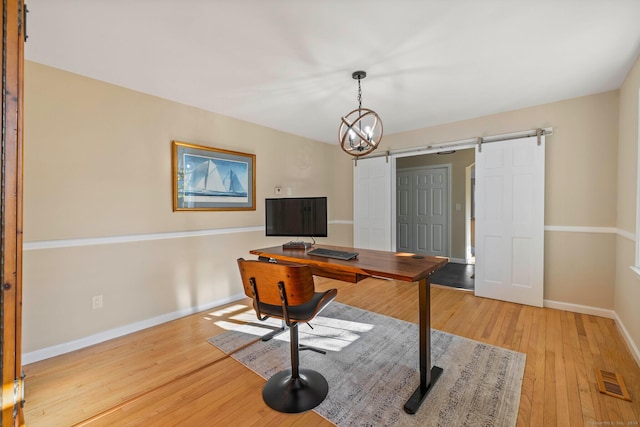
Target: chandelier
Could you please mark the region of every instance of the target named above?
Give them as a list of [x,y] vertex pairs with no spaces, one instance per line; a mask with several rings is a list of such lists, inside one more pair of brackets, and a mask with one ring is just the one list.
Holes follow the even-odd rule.
[[381,140],[383,133],[382,121],[376,112],[366,108],[362,108],[362,99],[361,80],[366,77],[366,71],[356,71],[352,73],[352,78],[358,80],[358,108],[354,110],[342,117],[339,129],[339,142],[343,150],[350,155],[358,157],[368,154],[375,150],[378,146]]

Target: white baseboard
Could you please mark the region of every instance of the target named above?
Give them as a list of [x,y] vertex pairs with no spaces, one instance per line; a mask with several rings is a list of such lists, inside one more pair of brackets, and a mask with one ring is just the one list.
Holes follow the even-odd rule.
[[141,330],[196,313],[245,298],[245,294],[239,294],[198,306],[185,309],[148,319],[121,327],[102,332],[76,340],[23,354],[22,357],[22,364],[25,365],[77,350]]
[[548,300],[544,300],[543,305],[545,307],[573,312],[598,316],[613,319],[615,319],[615,312],[611,310],[588,306],[563,302]]
[[[77,350],[115,338],[135,332],[173,320],[245,298],[245,294],[239,294],[206,304],[178,311],[99,333],[80,339],[46,348],[23,354],[21,364],[25,365]],[[640,365],[640,350],[634,342],[618,315],[612,310],[550,300],[544,300],[545,307],[614,319],[620,330],[636,362]]]
[[640,366],[640,350],[625,327],[622,321],[615,311],[611,310],[587,306],[562,302],[548,300],[544,300],[544,307],[574,312],[578,313],[598,316],[613,319],[616,323],[629,349],[637,364]]
[[450,258],[450,262],[452,263],[463,264],[467,264],[466,260],[464,259],[454,258]]
[[628,331],[625,327],[622,321],[615,312],[615,320],[620,330],[622,335],[626,342],[638,366],[640,366],[640,350],[636,344],[631,337]]

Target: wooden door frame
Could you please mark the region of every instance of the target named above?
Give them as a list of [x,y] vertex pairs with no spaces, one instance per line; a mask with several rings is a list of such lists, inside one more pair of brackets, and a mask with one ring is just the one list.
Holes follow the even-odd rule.
[[24,35],[26,7],[22,0],[3,0],[2,5],[3,27],[2,75],[3,79],[2,102],[2,154],[0,215],[2,234],[0,249],[2,253],[1,284],[2,300],[1,305],[2,337],[2,391],[0,395],[2,407],[2,426],[23,425],[24,421],[22,408],[23,400],[23,385],[21,359],[22,348],[21,341],[22,329],[21,325],[22,313],[22,271],[23,163],[23,105]]

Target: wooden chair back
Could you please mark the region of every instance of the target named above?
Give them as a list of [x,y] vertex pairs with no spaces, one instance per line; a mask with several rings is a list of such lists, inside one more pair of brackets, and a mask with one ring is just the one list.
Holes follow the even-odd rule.
[[252,282],[257,290],[257,299],[261,303],[281,306],[283,302],[280,295],[279,283],[284,284],[288,306],[294,306],[303,304],[311,300],[315,292],[313,277],[310,267],[305,265],[273,263],[264,261],[250,260],[245,260],[241,258],[238,262],[245,294],[255,300]]

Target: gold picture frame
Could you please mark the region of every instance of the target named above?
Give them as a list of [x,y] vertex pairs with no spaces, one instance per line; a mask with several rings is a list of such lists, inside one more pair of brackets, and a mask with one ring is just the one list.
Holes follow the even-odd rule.
[[256,194],[255,190],[256,182],[256,156],[252,154],[220,149],[177,141],[172,141],[173,204],[173,211],[223,211],[256,210]]

